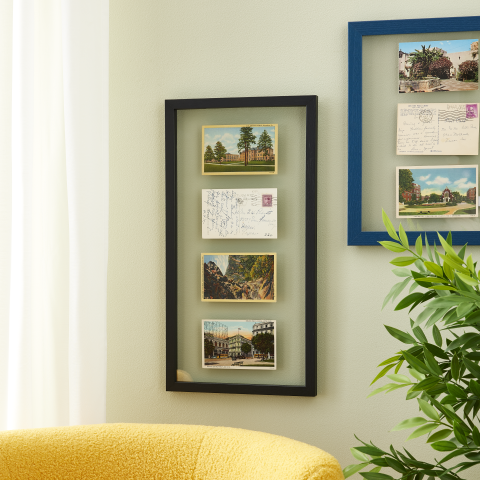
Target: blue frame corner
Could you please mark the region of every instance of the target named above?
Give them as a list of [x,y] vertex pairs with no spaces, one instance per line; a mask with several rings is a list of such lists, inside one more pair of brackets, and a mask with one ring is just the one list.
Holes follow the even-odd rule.
[[[480,31],[480,16],[471,16],[467,17],[454,17],[377,21],[348,22],[348,57],[349,61],[348,70],[348,245],[378,245],[378,242],[391,239],[385,231],[379,232],[362,232],[362,62],[362,48],[363,36],[423,33],[432,33],[474,31]],[[480,231],[452,231],[454,245],[480,245]],[[407,232],[410,244],[414,244],[419,232]],[[428,230],[427,235],[430,243],[437,239],[436,232]],[[446,237],[449,232],[439,232]]]

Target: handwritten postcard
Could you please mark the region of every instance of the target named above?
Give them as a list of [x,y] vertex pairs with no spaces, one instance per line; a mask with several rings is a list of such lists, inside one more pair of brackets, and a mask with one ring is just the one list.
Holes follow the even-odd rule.
[[452,166],[419,166],[397,167],[396,178],[396,194],[398,198],[397,207],[397,218],[408,216],[414,218],[451,218],[478,217],[478,206],[477,189],[478,169],[477,165],[456,165]]
[[250,369],[261,370],[276,370],[276,320],[202,320],[202,368],[219,369],[231,369],[246,370]]
[[202,189],[202,238],[207,239],[277,239],[277,188],[265,188],[263,189]]
[[479,104],[453,103],[431,103],[427,104],[398,104],[397,119],[397,155],[478,155],[479,145]]

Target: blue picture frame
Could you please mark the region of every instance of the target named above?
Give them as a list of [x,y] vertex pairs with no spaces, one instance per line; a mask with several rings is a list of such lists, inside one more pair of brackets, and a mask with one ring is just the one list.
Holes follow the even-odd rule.
[[[378,245],[379,241],[391,240],[386,231],[362,231],[362,45],[364,36],[422,33],[430,33],[480,31],[480,16],[470,16],[468,17],[454,17],[419,19],[376,21],[348,22],[348,56],[349,60],[348,73],[348,189],[348,245]],[[480,245],[480,231],[452,231],[454,245]],[[410,244],[414,244],[419,232],[407,232]],[[427,233],[429,242],[438,241],[438,237],[433,230]],[[446,237],[449,232],[439,232]]]

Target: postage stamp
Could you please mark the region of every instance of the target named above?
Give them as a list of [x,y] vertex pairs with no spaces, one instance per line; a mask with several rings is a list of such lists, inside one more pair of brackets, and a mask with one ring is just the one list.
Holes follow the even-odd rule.
[[272,200],[273,198],[271,194],[262,194],[262,206],[265,207],[271,207],[272,205]]
[[466,118],[470,119],[477,118],[478,118],[478,104],[467,104],[466,107]]

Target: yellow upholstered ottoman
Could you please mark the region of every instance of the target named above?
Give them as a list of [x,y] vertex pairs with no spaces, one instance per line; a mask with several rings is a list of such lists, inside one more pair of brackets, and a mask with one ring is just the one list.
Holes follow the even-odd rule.
[[100,425],[19,430],[0,432],[0,480],[89,479],[210,480],[243,480],[248,479],[271,480],[342,480],[343,476],[338,462],[330,455],[315,447],[280,436],[234,428],[180,425],[130,424],[104,424]]

